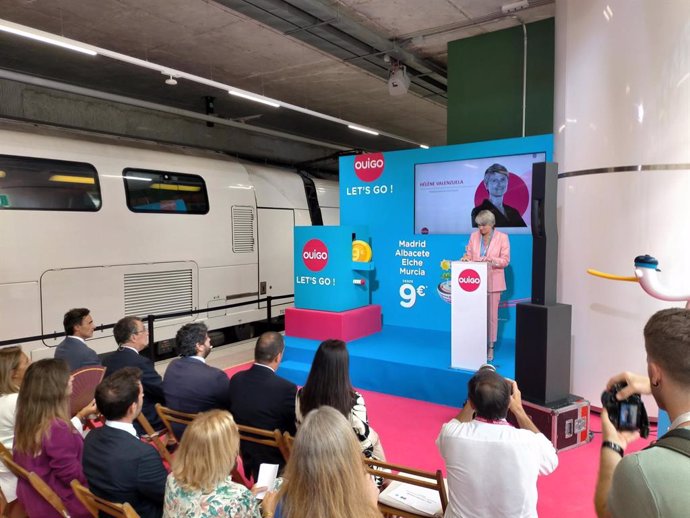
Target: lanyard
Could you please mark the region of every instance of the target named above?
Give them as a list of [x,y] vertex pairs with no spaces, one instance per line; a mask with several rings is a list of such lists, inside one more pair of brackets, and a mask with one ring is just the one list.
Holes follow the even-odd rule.
[[485,247],[484,242],[484,237],[480,235],[480,256],[484,258],[487,254],[494,234],[494,231],[492,230],[489,238],[489,242],[488,242]]
[[487,419],[477,416],[475,416],[475,420],[483,423],[503,425],[512,426],[506,419],[492,420]]

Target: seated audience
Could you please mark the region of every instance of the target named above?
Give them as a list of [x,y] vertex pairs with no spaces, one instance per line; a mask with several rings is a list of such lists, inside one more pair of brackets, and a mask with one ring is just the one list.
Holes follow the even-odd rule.
[[[11,451],[13,446],[16,408],[18,393],[26,371],[30,363],[28,356],[23,353],[20,346],[11,346],[0,349],[0,441],[7,450]],[[8,503],[16,500],[17,479],[6,467],[1,461],[0,464],[0,487]]]
[[83,466],[91,491],[96,495],[116,503],[128,502],[142,518],[160,518],[162,514],[163,499],[167,472],[158,451],[150,444],[140,441],[132,424],[140,412],[143,404],[143,389],[140,381],[141,371],[133,367],[124,367],[103,380],[96,389],[96,405],[106,421],[104,426],[91,431],[86,437],[84,443]]
[[627,383],[616,395],[619,402],[635,394],[651,394],[659,408],[666,411],[671,421],[670,429],[649,447],[643,450],[624,456],[625,450],[631,442],[639,438],[639,431],[616,430],[606,409],[602,409],[601,418],[603,439],[595,498],[596,511],[599,518],[648,518],[688,516],[690,505],[690,493],[682,488],[690,475],[690,460],[688,454],[690,439],[690,310],[682,308],[670,308],[656,312],[644,326],[644,344],[647,355],[647,376],[625,372],[610,378],[606,388],[611,389],[614,384]]
[[[114,337],[119,346],[118,350],[109,356],[103,363],[107,368],[106,377],[125,367],[136,367],[142,371],[141,382],[144,392],[143,408],[142,413],[152,426],[154,430],[161,430],[165,427],[160,420],[155,408],[156,402],[165,405],[162,378],[155,369],[153,362],[148,358],[139,353],[148,346],[149,335],[146,325],[137,317],[128,316],[121,319],[117,322],[113,330]],[[136,420],[133,424],[139,435],[146,433]]]
[[[558,458],[552,444],[535,426],[523,409],[520,392],[515,382],[507,380],[491,369],[480,369],[468,382],[469,399],[458,416],[442,427],[437,444],[447,467],[449,502],[444,518],[477,518],[484,517],[537,518],[537,479],[540,474],[546,475],[554,471],[558,464]],[[505,420],[509,409],[515,417],[520,427],[515,429]]]
[[213,516],[239,518],[261,518],[259,502],[252,493],[263,488],[256,488],[251,491],[243,485],[232,481],[230,473],[235,465],[239,451],[239,432],[231,414],[223,410],[212,410],[201,414],[188,426],[174,459],[171,473],[167,480],[165,496],[164,518],[194,518],[204,516]]
[[369,425],[366,407],[363,396],[352,388],[349,373],[349,355],[345,342],[338,340],[327,340],[321,343],[316,353],[305,385],[297,393],[296,418],[298,427],[305,415],[312,410],[324,405],[330,406],[341,412],[349,421],[359,441],[362,452],[368,458],[372,457],[379,460],[386,460],[377,432]]
[[285,469],[282,486],[277,492],[269,491],[266,495],[263,505],[265,517],[284,518],[324,517],[331,518],[383,518],[377,507],[378,490],[372,479],[366,472],[359,446],[349,423],[338,410],[327,406],[323,406],[308,413],[296,436],[289,462]]
[[93,319],[88,308],[76,308],[70,310],[64,315],[63,324],[65,332],[67,336],[57,347],[54,355],[55,359],[64,359],[68,364],[70,371],[74,371],[80,368],[93,365],[101,365],[101,361],[95,351],[88,347],[85,340],[92,337],[95,329]]
[[[180,357],[169,364],[164,375],[163,388],[167,406],[175,410],[190,413],[197,413],[213,409],[229,409],[229,378],[223,371],[206,364],[206,360],[212,349],[206,325],[202,323],[189,323],[181,327],[176,334],[176,350]],[[175,431],[178,436],[183,433],[184,427],[176,424]]]
[[[28,471],[33,471],[55,491],[65,505],[72,518],[91,518],[90,514],[73,493],[70,484],[74,478],[87,485],[81,464],[83,446],[82,429],[78,419],[69,420],[69,400],[72,390],[72,381],[67,363],[63,360],[45,359],[31,364],[26,371],[17,402],[13,455],[16,462]],[[20,479],[17,485],[17,496],[30,518],[57,518],[61,515],[34,490],[28,481]],[[78,416],[86,416],[96,411],[94,406],[89,406],[79,412]]]
[[[275,374],[281,362],[285,345],[282,335],[275,332],[266,332],[261,335],[255,344],[255,364],[249,369],[235,374],[230,381],[230,410],[237,423],[267,430],[278,429],[295,435],[295,397],[297,389],[295,384]],[[260,463],[277,464],[283,469],[285,462],[283,456],[276,448],[243,441],[240,446],[245,475],[256,480]]]

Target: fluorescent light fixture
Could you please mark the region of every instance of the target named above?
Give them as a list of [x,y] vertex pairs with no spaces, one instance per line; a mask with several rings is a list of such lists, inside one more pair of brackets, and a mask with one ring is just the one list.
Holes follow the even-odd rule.
[[150,186],[150,188],[154,189],[175,191],[198,192],[202,189],[198,186],[193,186],[173,184],[167,184],[155,183]]
[[348,128],[358,131],[378,136],[379,134],[378,132],[365,128],[353,125],[348,124]]
[[42,42],[54,45],[71,50],[93,56],[97,56],[97,52],[91,49],[72,44],[65,41],[64,42],[62,37],[49,35],[46,33],[32,29],[30,31],[20,28],[14,24],[4,21],[0,25],[0,30],[9,33]]
[[49,181],[55,182],[70,183],[88,184],[93,185],[95,184],[95,179],[91,177],[77,176],[68,175],[60,174],[54,174],[49,177]]
[[[143,181],[150,182],[153,180],[150,178],[141,177],[133,176],[125,176],[124,178],[128,180]],[[116,176],[112,176],[116,178],[121,178],[117,176]]]
[[423,149],[429,149],[429,146],[424,144],[420,144],[419,147]]
[[234,90],[230,90],[227,92],[231,95],[239,97],[264,104],[272,107],[279,108],[280,104],[267,98],[256,96],[246,93]]
[[[405,137],[383,131],[379,132],[358,126],[346,120],[300,106],[253,94],[224,83],[178,70],[149,61],[81,42],[0,19],[0,30],[91,55],[97,55],[151,70],[170,76],[175,80],[182,79],[200,84],[227,91],[232,95],[257,102],[273,107],[291,110],[338,124],[346,125],[351,129],[375,135],[380,135],[414,145],[419,146],[419,143]],[[526,0],[515,2],[520,8],[524,4],[529,5]],[[507,7],[516,7],[513,3]]]

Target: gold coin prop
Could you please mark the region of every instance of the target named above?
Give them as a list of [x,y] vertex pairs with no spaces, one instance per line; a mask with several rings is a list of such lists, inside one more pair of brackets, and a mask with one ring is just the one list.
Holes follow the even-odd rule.
[[355,262],[367,262],[371,261],[372,256],[372,252],[371,248],[367,242],[360,240],[355,240],[352,244],[352,260]]

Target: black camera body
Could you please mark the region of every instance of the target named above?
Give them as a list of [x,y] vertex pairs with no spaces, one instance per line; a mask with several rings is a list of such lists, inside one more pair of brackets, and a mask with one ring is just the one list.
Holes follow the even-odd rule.
[[601,401],[603,406],[607,411],[611,422],[617,430],[626,430],[630,431],[639,430],[641,437],[646,438],[649,434],[649,421],[645,407],[639,394],[635,394],[624,400],[616,400],[616,393],[627,385],[623,384],[616,384],[609,390],[603,392],[601,396]]

